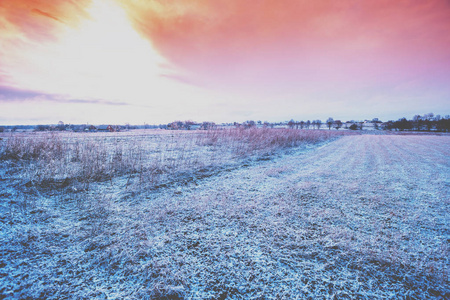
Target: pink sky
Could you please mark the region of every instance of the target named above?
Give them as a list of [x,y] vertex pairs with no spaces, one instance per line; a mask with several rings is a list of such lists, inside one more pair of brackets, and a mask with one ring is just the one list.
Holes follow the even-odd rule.
[[341,120],[370,118],[394,119],[432,112],[443,115],[450,114],[450,2],[445,0],[418,1],[408,0],[401,1],[371,0],[362,1],[286,0],[247,1],[229,0],[158,1],[92,0],[75,1],[7,0],[0,2],[0,124],[55,123],[62,120],[68,123],[164,123],[178,119],[210,120],[218,122],[254,120],[325,119],[330,116]]

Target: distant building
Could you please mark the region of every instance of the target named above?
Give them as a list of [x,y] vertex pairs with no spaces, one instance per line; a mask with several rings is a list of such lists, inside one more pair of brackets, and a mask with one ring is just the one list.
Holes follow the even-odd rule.
[[113,132],[117,131],[115,126],[109,125],[99,125],[97,128],[98,131],[107,132]]

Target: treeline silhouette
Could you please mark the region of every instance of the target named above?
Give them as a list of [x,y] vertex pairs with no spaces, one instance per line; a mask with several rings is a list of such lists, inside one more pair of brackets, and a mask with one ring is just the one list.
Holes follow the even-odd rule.
[[254,127],[275,128],[306,129],[322,129],[324,124],[328,129],[333,128],[337,130],[341,128],[353,130],[362,130],[366,129],[373,130],[418,131],[450,132],[450,114],[443,117],[430,113],[422,115],[416,115],[410,120],[403,118],[393,121],[383,122],[377,118],[371,120],[357,121],[352,120],[344,122],[329,117],[324,123],[320,120],[295,121],[292,119],[288,121],[271,123],[267,122],[249,120],[242,123],[237,122],[217,124],[213,122],[204,122],[198,123],[190,120],[186,121],[175,121],[168,124],[150,125],[146,123],[143,125],[99,125],[97,126],[84,124],[80,125],[65,124],[61,121],[56,125],[20,125],[0,126],[0,132],[9,131],[13,132],[17,130],[52,131],[75,131],[79,132],[94,131],[111,131],[111,127],[115,131],[137,129],[152,129],[157,128],[175,130],[190,130],[228,128],[250,128]]
[[434,116],[433,112],[422,116],[418,115],[415,115],[412,120],[407,120],[406,118],[402,118],[396,121],[390,121],[383,123],[383,128],[387,130],[396,130],[403,131],[407,130],[412,131],[427,131],[450,132],[450,116],[448,115],[442,117],[439,115]]

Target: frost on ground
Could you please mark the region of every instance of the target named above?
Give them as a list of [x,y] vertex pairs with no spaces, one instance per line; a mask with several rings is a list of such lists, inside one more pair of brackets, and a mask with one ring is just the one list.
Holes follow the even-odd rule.
[[3,160],[1,169],[0,270],[0,298],[55,299],[385,299],[449,299],[450,216],[450,136],[352,135],[315,147],[278,155],[268,160],[247,161],[242,167],[222,168],[215,175],[155,189],[131,190],[128,175],[91,185],[89,190],[79,190],[71,186],[47,191],[33,186],[25,191],[14,182],[14,162]]

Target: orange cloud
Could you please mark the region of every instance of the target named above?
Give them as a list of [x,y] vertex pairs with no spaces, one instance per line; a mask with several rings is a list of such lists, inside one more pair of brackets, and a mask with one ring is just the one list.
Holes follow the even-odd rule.
[[76,26],[81,19],[88,17],[85,8],[90,2],[90,0],[51,1],[41,0],[16,0],[12,1],[0,1],[0,27],[4,31],[0,37],[10,34],[16,36],[21,35],[27,38],[38,39],[47,38],[53,38],[58,32],[58,27],[63,23],[69,26]]
[[238,74],[254,78],[264,74],[270,77],[270,73],[280,76],[290,75],[307,77],[316,72],[334,74],[341,72],[356,76],[375,73],[379,76],[385,76],[397,69],[423,72],[430,64],[436,67],[443,62],[448,71],[450,58],[448,50],[450,46],[450,2],[443,0],[420,1],[408,0],[397,1],[383,0],[351,1],[314,0],[259,0],[251,1],[229,0],[218,0],[126,1],[118,0],[126,10],[136,29],[149,40],[162,55],[181,68],[192,71],[198,75],[207,78],[223,76],[233,78]]
[[44,12],[38,9],[32,9],[32,12],[43,16],[48,17],[55,20],[59,22],[63,22],[61,20],[54,16],[46,12]]

